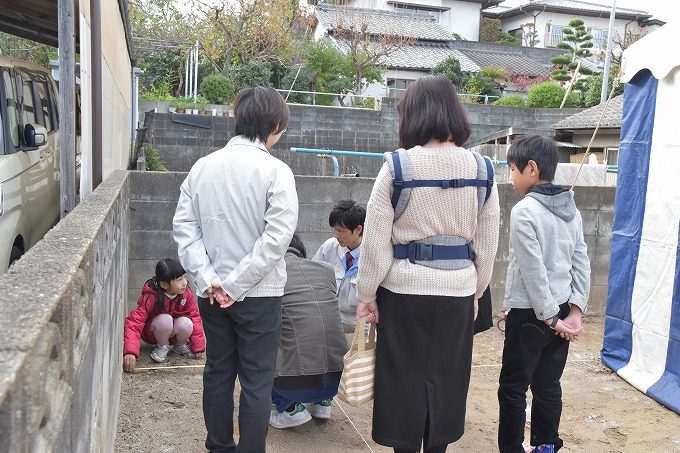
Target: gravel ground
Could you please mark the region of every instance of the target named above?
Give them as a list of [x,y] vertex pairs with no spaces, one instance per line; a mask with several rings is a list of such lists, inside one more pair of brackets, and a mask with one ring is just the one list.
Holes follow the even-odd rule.
[[[582,340],[573,344],[563,378],[564,406],[560,430],[566,446],[560,452],[655,453],[680,452],[680,416],[647,397],[614,374],[600,362],[599,351],[602,345],[603,320],[587,320]],[[138,371],[123,374],[122,386],[115,452],[204,452],[205,431],[201,407],[202,391],[202,367],[172,369],[167,367],[182,365],[202,365],[205,361],[187,359],[171,354],[163,369],[156,371]],[[372,404],[357,408],[335,402],[331,419],[327,421],[313,420],[299,427],[281,430],[270,427],[267,442],[269,453],[332,453],[391,452],[391,449],[377,445],[370,439]],[[497,328],[475,336],[472,378],[469,394],[466,433],[457,443],[449,446],[447,452],[497,451],[496,443],[498,408],[496,393],[502,350],[503,335]],[[137,364],[138,368],[157,366],[149,357],[152,347],[145,344]]]

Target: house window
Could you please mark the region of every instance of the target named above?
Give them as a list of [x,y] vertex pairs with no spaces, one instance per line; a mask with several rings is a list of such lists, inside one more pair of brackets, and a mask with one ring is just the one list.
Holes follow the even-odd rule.
[[400,98],[403,94],[408,86],[416,80],[404,79],[388,79],[387,84],[388,97],[396,98]]
[[588,32],[592,35],[593,48],[605,50],[607,48],[608,34],[608,30],[602,29],[592,29]]
[[617,148],[606,148],[605,150],[605,154],[604,158],[607,165],[611,165],[616,166],[618,165],[619,149]]
[[546,47],[557,47],[557,44],[563,41],[564,37],[563,30],[567,28],[571,28],[571,27],[560,25],[550,25],[545,42],[546,42]]
[[394,10],[398,12],[403,11],[414,11],[418,13],[424,13],[429,14],[433,18],[434,22],[439,23],[440,15],[440,11],[427,8],[417,7],[418,6],[399,4],[394,4]]

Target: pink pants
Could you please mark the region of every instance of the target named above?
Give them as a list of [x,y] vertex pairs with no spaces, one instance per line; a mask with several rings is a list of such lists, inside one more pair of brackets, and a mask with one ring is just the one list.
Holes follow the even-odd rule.
[[186,343],[193,331],[193,324],[190,318],[186,317],[173,318],[172,316],[166,313],[163,313],[156,316],[151,325],[151,332],[155,338],[158,345],[169,345],[169,341],[171,337],[175,337],[175,344],[180,345]]

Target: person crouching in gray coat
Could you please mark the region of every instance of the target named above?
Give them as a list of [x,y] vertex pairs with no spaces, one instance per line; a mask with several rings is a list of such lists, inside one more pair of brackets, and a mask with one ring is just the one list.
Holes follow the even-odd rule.
[[285,255],[287,278],[282,301],[282,323],[276,374],[272,391],[272,401],[277,409],[271,411],[269,424],[276,428],[287,428],[302,425],[313,418],[326,419],[330,418],[333,398],[337,393],[343,366],[343,357],[349,348],[343,329],[336,294],[336,283],[334,271],[331,265],[306,259],[306,248],[296,233]]

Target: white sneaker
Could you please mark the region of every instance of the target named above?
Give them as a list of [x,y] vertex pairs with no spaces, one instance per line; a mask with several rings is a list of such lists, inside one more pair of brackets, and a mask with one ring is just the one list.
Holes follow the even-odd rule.
[[312,403],[308,403],[305,405],[311,416],[318,419],[330,419],[332,407],[332,400],[328,399],[327,400],[323,400]]
[[271,410],[269,424],[276,428],[283,429],[298,426],[310,421],[312,417],[305,407],[301,403],[296,403],[295,409],[291,412],[287,412],[285,411],[281,413],[276,410]]
[[153,360],[159,363],[161,363],[165,361],[167,357],[170,347],[169,345],[158,345],[151,353],[150,355]]

